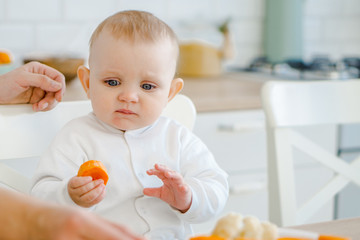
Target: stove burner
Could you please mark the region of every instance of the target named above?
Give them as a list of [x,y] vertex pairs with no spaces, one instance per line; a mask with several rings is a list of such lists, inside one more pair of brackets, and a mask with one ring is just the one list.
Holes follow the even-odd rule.
[[332,62],[328,57],[317,57],[313,58],[311,62],[306,62],[301,59],[290,59],[280,63],[270,63],[265,57],[261,57],[256,59],[251,63],[249,67],[244,70],[248,71],[257,72],[269,74],[282,78],[290,79],[313,80],[324,80],[329,79],[333,80],[338,79],[343,79],[360,78],[360,58],[345,58],[340,61],[336,62]]

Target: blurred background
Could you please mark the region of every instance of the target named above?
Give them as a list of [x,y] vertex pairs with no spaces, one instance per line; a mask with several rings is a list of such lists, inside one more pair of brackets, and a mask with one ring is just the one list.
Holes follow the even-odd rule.
[[[121,10],[130,9],[138,9],[150,11],[170,25],[176,32],[180,40],[199,39],[220,47],[223,40],[222,34],[218,31],[218,27],[226,20],[230,18],[229,27],[235,47],[235,57],[225,63],[236,67],[248,67],[256,58],[264,56],[266,52],[265,46],[269,39],[266,35],[266,19],[270,14],[265,4],[273,0],[178,0],[104,0],[100,1],[94,0],[0,0],[0,47],[10,50],[13,54],[16,61],[21,62],[23,57],[36,53],[67,54],[86,57],[88,50],[88,43],[90,35],[99,22],[111,14]],[[360,0],[291,0],[295,6],[300,2],[303,6],[299,8],[301,20],[298,25],[292,18],[300,17],[292,12],[286,15],[282,9],[277,14],[283,23],[290,25],[285,27],[286,34],[297,34],[300,29],[302,34],[296,37],[302,41],[300,48],[303,59],[309,60],[316,56],[327,56],[333,61],[346,57],[360,56]],[[270,30],[277,32],[282,30],[283,26],[275,23]],[[291,28],[299,30],[291,32]],[[276,8],[280,7],[273,1]]]

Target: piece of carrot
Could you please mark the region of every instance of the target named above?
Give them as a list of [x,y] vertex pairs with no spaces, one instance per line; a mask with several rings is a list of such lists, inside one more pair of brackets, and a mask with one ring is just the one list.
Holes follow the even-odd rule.
[[106,185],[108,180],[108,176],[107,171],[105,167],[101,161],[94,160],[90,160],[85,162],[80,166],[77,177],[78,176],[91,176],[93,180],[99,179],[103,179],[105,185]]
[[238,238],[233,239],[236,240],[255,240],[257,239],[251,238],[238,237]]
[[226,240],[225,238],[213,235],[209,236],[198,236],[192,237],[188,240]]
[[350,238],[346,237],[335,236],[325,235],[320,235],[318,239],[319,240],[350,240]]
[[313,240],[310,238],[296,237],[281,237],[276,240]]

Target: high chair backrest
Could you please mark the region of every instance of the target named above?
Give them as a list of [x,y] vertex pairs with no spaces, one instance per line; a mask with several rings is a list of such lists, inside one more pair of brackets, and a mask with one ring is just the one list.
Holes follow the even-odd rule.
[[[30,186],[30,179],[25,174],[12,166],[12,162],[17,162],[18,169],[18,162],[25,164],[19,168],[28,168],[27,164],[31,160],[38,160],[39,158],[55,136],[58,131],[70,120],[87,114],[92,111],[91,103],[88,99],[84,101],[73,101],[61,102],[52,110],[45,112],[33,112],[31,104],[9,105],[0,105],[0,183],[21,192],[28,193]],[[178,94],[168,105],[162,114],[175,119],[192,130],[195,122],[196,114],[195,107],[192,101],[184,95]]]
[[179,94],[177,94],[168,104],[166,108],[164,110],[162,115],[169,117],[176,120],[186,126],[188,129],[193,130],[194,124],[195,126],[196,114],[196,109],[194,104],[190,98],[185,95]]
[[0,160],[6,160],[7,165],[3,162],[0,163],[0,182],[5,185],[21,192],[27,193],[30,187],[30,181],[29,177],[11,167],[11,163],[20,161],[27,168],[28,160],[40,157],[43,152],[48,146],[56,134],[64,124],[74,118],[87,114],[92,110],[90,101],[86,100],[87,101],[61,102],[53,109],[46,112],[33,112],[31,104],[9,105],[0,105]]
[[[344,187],[351,181],[360,186],[360,157],[349,164],[340,159],[336,155],[325,150],[293,128],[304,126],[328,124],[337,124],[360,123],[360,80],[328,81],[323,81],[270,81],[264,84],[262,91],[262,102],[265,113],[267,125],[268,169],[269,203],[269,220],[281,226],[287,226],[305,223],[318,209],[331,199]],[[297,197],[295,191],[293,159],[293,151],[294,147],[303,152],[334,172],[334,177],[302,206],[297,206]]]

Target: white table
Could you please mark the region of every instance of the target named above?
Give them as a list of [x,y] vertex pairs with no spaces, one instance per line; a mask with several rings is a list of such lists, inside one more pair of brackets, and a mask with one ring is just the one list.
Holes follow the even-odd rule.
[[336,220],[327,222],[323,222],[311,224],[288,227],[291,228],[305,230],[316,232],[325,235],[334,235],[346,237],[350,237],[354,240],[360,240],[360,217],[358,218],[352,218]]

